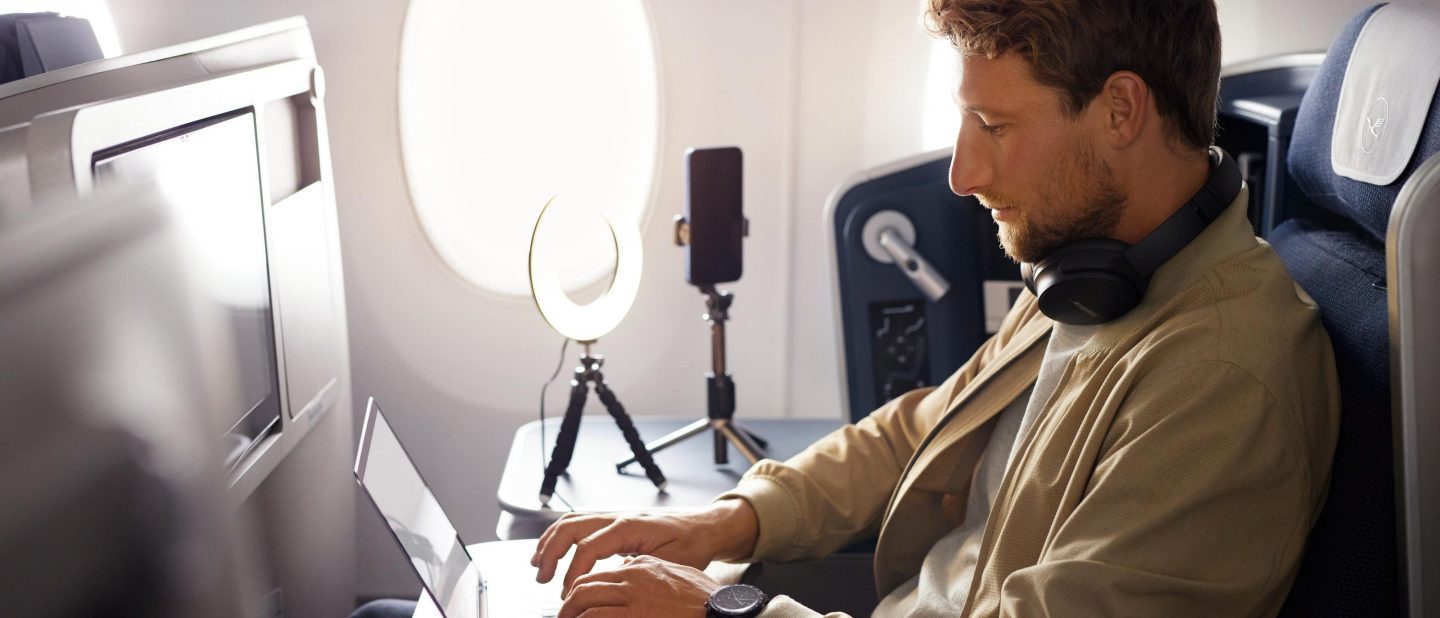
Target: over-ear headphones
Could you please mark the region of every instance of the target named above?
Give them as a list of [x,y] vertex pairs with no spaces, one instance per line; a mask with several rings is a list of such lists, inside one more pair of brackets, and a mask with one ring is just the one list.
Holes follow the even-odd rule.
[[1139,304],[1144,297],[1151,274],[1193,240],[1237,198],[1243,181],[1238,166],[1222,149],[1213,146],[1210,150],[1211,174],[1205,186],[1163,223],[1134,246],[1115,239],[1087,239],[1064,245],[1037,263],[1020,265],[1026,287],[1038,298],[1040,311],[1055,321],[1075,325],[1095,325],[1118,319]]

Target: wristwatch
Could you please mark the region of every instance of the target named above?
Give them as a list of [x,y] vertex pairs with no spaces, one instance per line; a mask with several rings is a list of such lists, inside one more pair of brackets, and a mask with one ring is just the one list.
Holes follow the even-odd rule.
[[766,594],[757,587],[745,584],[735,584],[721,587],[713,592],[706,604],[706,618],[752,618],[759,615],[764,609],[769,599]]

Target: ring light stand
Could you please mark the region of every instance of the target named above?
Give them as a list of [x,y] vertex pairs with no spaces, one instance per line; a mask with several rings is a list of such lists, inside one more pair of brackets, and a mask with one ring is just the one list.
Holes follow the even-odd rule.
[[619,225],[605,218],[615,244],[617,267],[611,286],[602,297],[584,306],[579,306],[569,299],[559,284],[556,265],[552,263],[552,255],[536,250],[541,226],[557,202],[553,197],[542,211],[532,234],[529,261],[531,292],[540,312],[549,325],[560,334],[581,344],[583,350],[571,384],[570,398],[550,460],[545,470],[539,496],[541,505],[548,505],[560,476],[564,475],[571,461],[584,406],[591,386],[621,431],[624,438],[648,477],[661,492],[665,489],[666,479],[647,450],[627,412],[606,383],[601,369],[604,359],[602,355],[592,353],[592,344],[616,327],[632,304],[638,289],[642,261],[640,236],[634,225]]

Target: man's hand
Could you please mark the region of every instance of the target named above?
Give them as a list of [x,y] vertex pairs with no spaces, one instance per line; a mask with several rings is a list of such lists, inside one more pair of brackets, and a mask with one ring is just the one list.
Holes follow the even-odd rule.
[[563,594],[568,595],[576,579],[592,570],[596,561],[619,554],[652,556],[676,564],[703,570],[714,559],[735,559],[747,556],[752,552],[758,535],[758,518],[747,502],[736,499],[720,501],[700,512],[650,515],[567,514],[549,528],[540,539],[530,564],[538,568],[537,581],[547,584],[554,576],[557,562],[574,546],[576,550],[564,579]]
[[575,580],[559,612],[559,618],[596,618],[650,616],[703,618],[707,600],[720,584],[698,569],[646,556],[629,558],[621,568],[583,575]]

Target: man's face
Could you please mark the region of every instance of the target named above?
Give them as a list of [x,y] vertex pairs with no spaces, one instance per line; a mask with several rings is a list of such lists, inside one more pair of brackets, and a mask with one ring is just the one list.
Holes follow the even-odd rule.
[[1111,237],[1124,211],[1127,197],[1096,152],[1097,134],[1103,122],[1096,104],[1074,117],[1065,114],[1059,92],[1038,83],[1031,76],[1026,61],[1009,52],[994,60],[981,57],[962,57],[957,101],[962,118],[950,169],[950,188],[959,195],[975,195],[999,224],[1001,245],[1011,258],[1020,262],[1037,262],[1064,244],[1083,239]]

